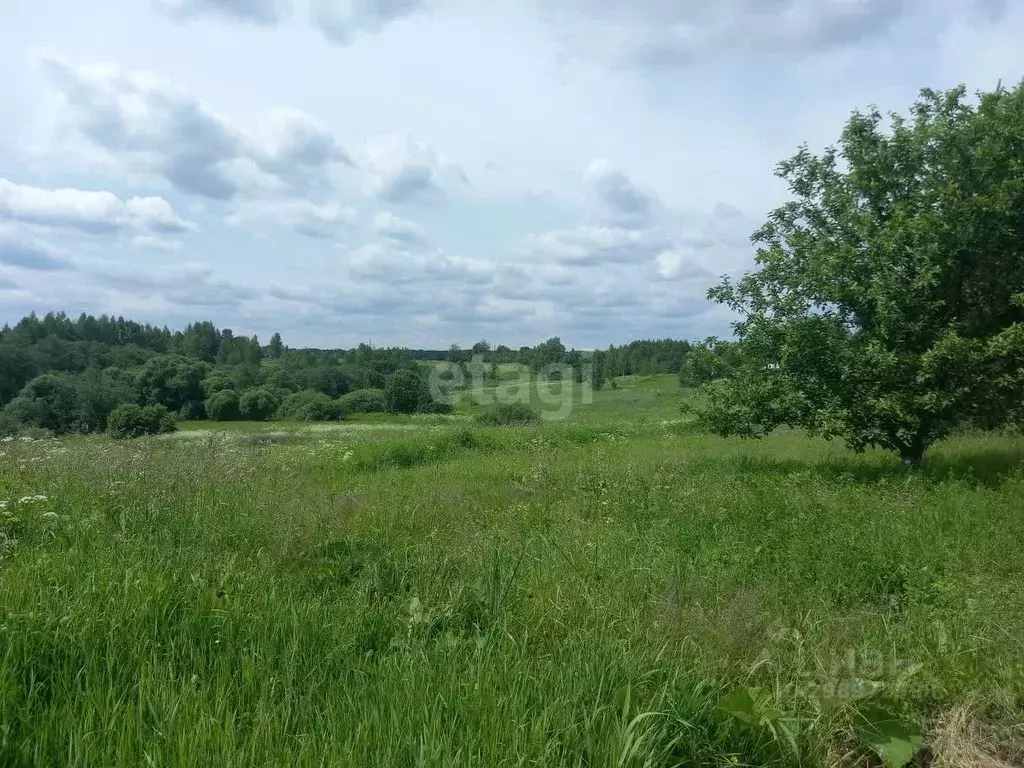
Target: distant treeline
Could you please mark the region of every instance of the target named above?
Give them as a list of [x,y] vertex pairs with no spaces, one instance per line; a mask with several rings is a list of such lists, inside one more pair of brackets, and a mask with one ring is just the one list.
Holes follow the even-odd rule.
[[464,351],[457,344],[445,350],[414,350],[400,347],[376,348],[364,343],[353,349],[295,349],[287,347],[276,332],[265,346],[254,336],[237,335],[208,321],[195,322],[179,332],[118,317],[82,315],[73,320],[64,313],[49,313],[42,317],[32,314],[0,331],[0,433],[35,427],[58,433],[103,431],[113,410],[121,405],[160,408],[181,419],[289,418],[294,419],[336,419],[352,412],[378,410],[435,412],[447,410],[428,395],[427,376],[439,360],[453,362],[468,368],[476,362],[484,363],[483,375],[496,378],[498,365],[516,363],[540,375],[554,366],[569,366],[577,380],[587,379],[597,388],[607,379],[630,374],[679,373],[695,345],[681,340],[644,340],[599,351],[567,349],[556,336],[533,347],[512,348],[481,341]]

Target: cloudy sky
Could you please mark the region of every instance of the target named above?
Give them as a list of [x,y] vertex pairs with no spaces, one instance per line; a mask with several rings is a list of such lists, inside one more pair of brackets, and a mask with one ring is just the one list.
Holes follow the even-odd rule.
[[516,346],[559,334],[567,344],[590,348],[642,337],[727,335],[730,317],[703,297],[719,274],[740,274],[752,259],[749,235],[787,192],[771,171],[803,141],[818,149],[835,140],[846,116],[855,107],[905,110],[922,86],[988,89],[1024,75],[1024,4],[993,0],[221,0],[1,0],[0,16],[0,322],[51,309],[117,314],[176,327],[199,318],[265,339],[277,329],[290,345],[351,346],[361,341],[435,348],[484,338]]

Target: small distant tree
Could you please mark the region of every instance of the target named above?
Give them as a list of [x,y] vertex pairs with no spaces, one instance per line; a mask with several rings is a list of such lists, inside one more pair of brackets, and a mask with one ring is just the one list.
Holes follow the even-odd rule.
[[284,347],[281,336],[279,332],[275,332],[270,339],[268,346],[268,351],[270,359],[279,359],[284,349]]
[[205,409],[207,418],[214,421],[226,421],[237,420],[240,416],[240,406],[238,394],[233,390],[221,390],[206,400]]
[[394,413],[411,413],[415,412],[420,401],[422,385],[421,379],[415,372],[407,370],[399,370],[389,377],[384,388],[386,402],[388,411]]
[[888,132],[879,111],[852,114],[837,146],[816,157],[805,148],[777,168],[795,198],[775,210],[752,238],[759,246],[754,270],[735,283],[725,279],[708,295],[739,313],[740,362],[720,387],[715,387],[705,419],[722,434],[761,435],[780,425],[800,427],[827,438],[839,437],[857,451],[874,445],[896,452],[907,466],[918,466],[926,449],[963,421],[994,427],[1021,418],[1024,406],[1024,108],[1024,85],[982,94],[972,103],[963,87],[942,93],[925,89],[907,117],[890,115]]
[[704,385],[721,378],[725,375],[727,368],[725,361],[716,346],[717,339],[711,338],[703,342],[696,344],[688,353],[679,372],[679,381],[681,386],[688,387],[696,387]]
[[591,369],[590,383],[593,390],[599,390],[603,388],[606,376],[606,353],[602,350],[598,350],[593,353],[590,361]]
[[253,366],[258,366],[263,358],[263,352],[257,336],[254,335],[245,345],[243,357],[243,361],[248,365]]
[[473,344],[471,351],[473,356],[479,355],[485,362],[491,352],[491,346],[489,342],[485,340],[481,340]]

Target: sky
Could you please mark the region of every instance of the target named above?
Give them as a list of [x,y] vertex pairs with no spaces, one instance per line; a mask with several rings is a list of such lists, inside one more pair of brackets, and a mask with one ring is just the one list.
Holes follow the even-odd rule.
[[732,316],[705,296],[722,275],[737,276],[754,265],[750,235],[788,194],[773,168],[805,143],[814,151],[833,144],[853,109],[907,110],[922,87],[988,90],[1024,76],[1024,4],[1003,0],[243,0],[0,0],[0,291],[0,324],[33,312],[106,313],[177,328],[204,319],[265,340],[277,330],[289,346],[350,347],[362,342],[435,349],[484,339],[518,348],[557,335],[569,346],[596,348],[640,338],[729,336]]

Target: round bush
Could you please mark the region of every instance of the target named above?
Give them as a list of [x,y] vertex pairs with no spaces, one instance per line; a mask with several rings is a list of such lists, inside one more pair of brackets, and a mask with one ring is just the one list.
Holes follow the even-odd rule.
[[276,414],[278,419],[304,421],[326,421],[344,418],[338,401],[316,390],[304,390],[304,391],[292,394],[285,398]]
[[539,414],[524,403],[508,403],[506,404],[498,404],[475,416],[478,423],[489,426],[527,426],[537,423],[540,419]]
[[206,400],[205,409],[207,418],[216,421],[227,421],[236,420],[240,417],[239,396],[234,390],[226,389],[218,392]]
[[201,400],[188,400],[183,403],[179,412],[179,418],[183,420],[202,420],[206,418],[205,402]]
[[108,431],[114,438],[128,438],[172,432],[176,429],[176,417],[162,405],[149,405],[144,407],[133,404],[123,404],[114,409],[108,417]]
[[387,411],[387,403],[384,389],[368,388],[354,391],[346,394],[338,399],[339,406],[344,413],[370,413]]
[[239,401],[239,406],[241,417],[247,420],[266,420],[272,418],[279,408],[282,402],[281,397],[273,390],[263,387],[248,390],[242,395]]

